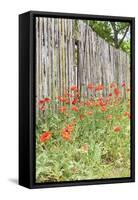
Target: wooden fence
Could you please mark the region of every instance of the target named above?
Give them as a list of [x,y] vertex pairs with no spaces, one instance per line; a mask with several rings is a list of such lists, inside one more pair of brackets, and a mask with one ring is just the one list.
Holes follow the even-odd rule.
[[[100,38],[83,20],[78,20],[78,25],[76,25],[76,21],[71,19],[50,18],[38,17],[36,19],[36,95],[37,101],[44,97],[49,97],[53,98],[56,96],[63,96],[65,89],[69,89],[71,85],[77,85],[80,90],[82,94],[88,95],[87,87],[86,87],[88,83],[99,84],[107,85],[113,82],[115,82],[120,86],[124,80],[129,86],[130,78],[130,71],[129,56],[124,52],[120,50],[115,48],[107,43],[104,39]],[[104,95],[108,95],[109,90],[104,90]],[[123,95],[125,95],[123,89],[122,91]]]

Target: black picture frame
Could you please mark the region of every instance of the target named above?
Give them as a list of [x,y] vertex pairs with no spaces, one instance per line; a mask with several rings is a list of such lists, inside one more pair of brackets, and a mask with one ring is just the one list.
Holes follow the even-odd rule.
[[[75,186],[84,185],[103,184],[116,183],[135,182],[135,17],[106,16],[98,15],[77,14],[69,13],[43,12],[36,11],[30,11],[19,15],[19,184],[28,188],[43,188],[65,186]],[[112,21],[129,22],[131,25],[131,92],[131,115],[132,113],[131,122],[131,176],[128,178],[114,178],[110,179],[88,180],[80,181],[44,183],[36,184],[35,181],[35,119],[35,20],[34,20],[36,16],[58,18],[62,18],[85,19],[108,20]]]

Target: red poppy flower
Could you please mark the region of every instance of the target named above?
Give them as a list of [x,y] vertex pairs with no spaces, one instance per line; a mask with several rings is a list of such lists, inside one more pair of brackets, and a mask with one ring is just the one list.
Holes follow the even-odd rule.
[[39,110],[44,111],[46,109],[45,105],[43,105],[39,107]]
[[106,103],[101,100],[99,102],[100,107],[101,106],[106,106]]
[[112,93],[109,93],[110,98],[112,95]]
[[61,134],[63,138],[63,139],[68,140],[70,139],[70,136],[72,132],[74,129],[73,124],[68,124],[64,129],[63,127]]
[[102,96],[98,98],[99,101],[103,101],[104,99]]
[[72,92],[73,91],[77,91],[77,87],[78,86],[74,85],[72,86],[71,87]]
[[130,120],[130,113],[128,112],[124,112],[124,116],[127,116]]
[[96,107],[99,106],[99,101],[95,101],[94,104]]
[[63,113],[66,111],[66,107],[64,106],[63,106],[59,108],[59,110],[62,114]]
[[121,127],[119,126],[115,127],[114,128],[115,133],[116,132],[120,132],[121,131]]
[[44,98],[40,100],[39,100],[38,104],[43,104],[51,101],[52,100],[48,98]]
[[72,98],[74,95],[70,94],[68,94],[68,97]]
[[80,114],[79,117],[81,121],[84,119],[84,115]]
[[65,131],[61,133],[63,134],[62,135],[63,139],[68,140],[70,140],[70,133]]
[[122,84],[122,87],[126,87],[126,83],[124,81]]
[[128,116],[129,114],[129,112],[124,112],[124,116]]
[[86,103],[85,101],[85,105],[89,107],[93,105],[93,103],[92,102],[88,100]]
[[74,124],[75,126],[74,122],[73,120],[73,122],[65,126],[67,127],[63,128],[61,133],[63,138],[65,139],[69,139],[70,137],[70,135],[74,129]]
[[73,101],[72,101],[73,106],[74,105],[79,101],[76,97]]
[[44,99],[40,99],[42,100],[39,100],[38,104],[43,104],[44,103]]
[[94,89],[94,85],[90,83],[89,83],[87,87],[89,91],[90,90],[93,90]]
[[72,110],[76,112],[78,112],[78,107],[74,106],[72,106],[71,109]]
[[51,99],[49,98],[44,98],[44,102],[49,103],[47,102],[51,102]]
[[50,139],[51,138],[51,134],[50,131],[48,131],[44,132],[42,135],[41,134],[39,138],[40,142],[44,142]]
[[82,101],[78,103],[79,106],[83,106],[84,105],[84,101],[83,103]]
[[91,111],[87,112],[87,115],[92,115],[93,113],[94,112]]
[[120,94],[120,92],[118,88],[115,88],[114,91],[115,96],[118,97]]
[[67,131],[71,133],[74,129],[73,125],[70,124],[66,126],[66,129],[69,130]]
[[69,99],[66,99],[66,104],[70,104],[70,103]]
[[66,98],[61,96],[58,96],[57,99],[61,102],[66,102]]
[[114,88],[116,85],[114,82],[110,84],[110,88]]
[[104,89],[104,86],[101,84],[95,87],[97,88],[94,90],[99,91],[100,91]]
[[101,109],[102,112],[105,112],[107,110],[106,107],[107,106],[102,106]]

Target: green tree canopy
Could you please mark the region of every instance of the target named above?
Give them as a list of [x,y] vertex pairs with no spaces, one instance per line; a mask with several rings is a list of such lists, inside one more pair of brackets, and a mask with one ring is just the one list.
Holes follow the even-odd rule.
[[130,53],[130,24],[126,22],[118,22],[102,21],[90,20],[89,23],[89,25],[97,34],[108,42],[112,45],[117,48],[119,48],[128,53]]

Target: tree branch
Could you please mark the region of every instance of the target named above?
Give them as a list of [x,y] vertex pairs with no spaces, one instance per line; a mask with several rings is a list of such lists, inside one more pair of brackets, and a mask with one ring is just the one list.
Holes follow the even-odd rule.
[[116,31],[115,22],[110,22],[112,27],[114,31]]
[[118,32],[117,31],[115,22],[110,22],[113,29],[114,36],[113,37],[115,47],[118,48]]
[[125,32],[123,36],[118,45],[120,47],[127,33],[129,29],[129,24],[128,27],[127,27]]

